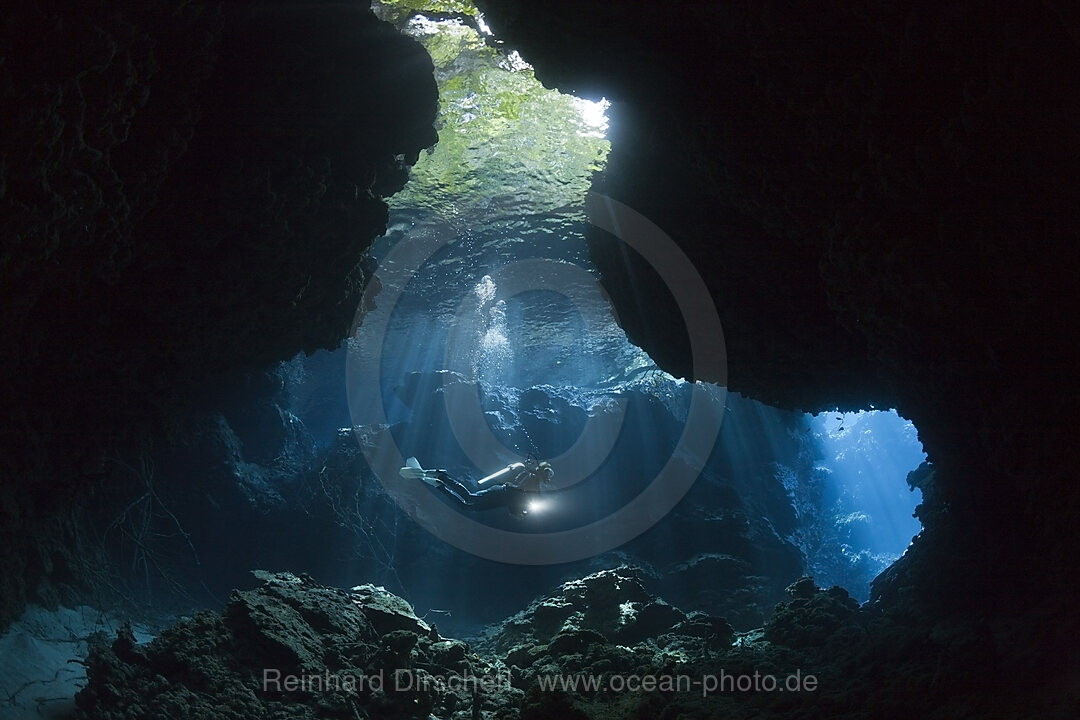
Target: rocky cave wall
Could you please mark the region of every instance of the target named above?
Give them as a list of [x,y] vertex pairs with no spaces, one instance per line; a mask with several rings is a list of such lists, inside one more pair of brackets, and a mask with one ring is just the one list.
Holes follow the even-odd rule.
[[4,399],[0,546],[6,576],[0,586],[0,626],[5,625],[48,574],[57,583],[86,581],[87,541],[79,535],[83,515],[123,511],[124,505],[101,507],[135,476],[150,493],[154,469],[141,466],[152,442],[179,442],[195,410],[220,401],[239,385],[238,375],[319,347],[335,347],[346,333],[364,283],[363,251],[384,229],[388,214],[382,198],[401,188],[419,151],[435,143],[436,90],[430,58],[419,45],[374,18],[364,4],[140,2],[10,2],[0,32],[0,197],[0,382]]
[[[662,3],[622,10],[600,3],[481,1],[494,31],[522,51],[548,84],[613,100],[613,150],[598,188],[630,204],[670,232],[701,270],[719,306],[727,338],[731,388],[792,409],[895,405],[916,423],[936,471],[922,475],[924,539],[879,587],[879,598],[913,584],[928,599],[961,598],[1022,579],[1033,597],[1069,585],[1076,542],[1069,526],[1078,506],[1068,407],[1078,344],[1068,309],[1076,305],[1078,99],[1068,70],[1077,66],[1077,17],[1061,4],[967,3],[917,10],[870,2],[781,9],[769,3]],[[183,411],[236,385],[233,374],[339,341],[364,278],[360,253],[386,222],[381,197],[402,186],[408,162],[434,140],[435,87],[427,54],[355,5],[304,3],[86,3],[79,5],[13,3],[2,35],[0,173],[3,425],[2,544],[7,577],[0,587],[0,624],[10,618],[45,575],[71,576],[81,551],[74,509],[95,507],[98,490],[116,486],[152,436],[183,436]],[[685,339],[646,268],[626,269],[596,234],[592,251],[630,336],[673,373],[687,374]],[[649,298],[650,315],[635,315],[632,293]]]
[[[752,2],[669,2],[619,7],[575,0],[479,0],[492,30],[529,60],[545,85],[612,101],[612,153],[597,188],[642,212],[671,235],[699,269],[719,309],[727,342],[729,387],[780,407],[811,409],[895,406],[915,423],[935,471],[922,476],[924,537],[878,587],[879,597],[900,584],[938,606],[967,605],[973,594],[992,606],[1008,583],[1040,601],[1068,587],[1077,538],[1068,525],[1080,506],[1073,474],[1078,455],[1069,434],[1074,367],[1078,358],[1077,293],[1080,149],[1074,69],[1080,65],[1078,14],[1063,3],[963,2],[930,7],[874,2],[783,4]],[[654,273],[595,231],[592,252],[628,335],[674,375],[693,374],[678,313]]]
[[[1076,452],[1070,431],[1076,357],[1077,181],[1077,15],[1065,3],[961,3],[921,10],[870,2],[780,8],[772,3],[656,3],[627,10],[586,2],[481,0],[490,24],[553,85],[613,100],[613,153],[597,187],[640,210],[673,235],[707,280],[725,322],[731,388],[787,408],[896,406],[917,425],[934,466],[911,477],[923,490],[924,537],[875,587],[878,604],[895,608],[914,598],[935,612],[910,615],[914,637],[937,641],[908,647],[934,689],[950,637],[939,611],[961,609],[978,635],[956,667],[975,668],[982,658],[1008,676],[1068,682],[1077,620],[1066,603],[1075,578]],[[123,520],[134,499],[155,500],[159,480],[144,460],[152,437],[197,466],[205,457],[228,465],[184,490],[200,512],[216,503],[250,518],[283,511],[272,487],[311,457],[275,398],[277,380],[256,370],[305,349],[336,344],[349,323],[364,276],[361,253],[387,220],[381,198],[402,185],[409,160],[432,141],[436,94],[428,56],[356,5],[309,3],[27,2],[10,3],[0,39],[0,334],[4,413],[0,468],[0,627],[27,601],[62,601],[64,585],[90,582],[96,544],[78,534],[97,521]],[[687,374],[685,344],[661,289],[638,264],[628,270],[597,233],[592,251],[629,334],[671,372]],[[276,421],[296,457],[267,456],[247,431]],[[836,600],[795,586],[796,599],[771,622],[775,642],[792,612]],[[869,667],[892,667],[898,634],[886,632]],[[216,495],[221,480],[248,482],[247,495]],[[217,415],[203,411],[240,397],[245,409]],[[635,315],[632,293],[649,299],[650,315]],[[845,634],[830,651],[856,646]]]

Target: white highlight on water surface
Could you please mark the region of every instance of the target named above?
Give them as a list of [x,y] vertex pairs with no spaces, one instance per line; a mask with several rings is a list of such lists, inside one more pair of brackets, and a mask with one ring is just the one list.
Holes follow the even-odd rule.
[[608,130],[609,122],[606,112],[611,105],[610,101],[603,97],[598,101],[591,101],[581,98],[573,97],[570,101],[578,111],[587,129],[578,133],[583,136],[603,138]]
[[406,27],[406,33],[415,36],[433,35],[442,31],[443,28],[448,27],[461,26],[462,24],[457,20],[451,19],[434,21],[423,15],[416,15],[410,19]]
[[482,13],[478,13],[476,17],[477,25],[481,33],[485,35],[492,36],[493,32],[487,24]]
[[499,63],[499,67],[505,70],[513,72],[520,72],[526,70],[532,69],[532,67],[520,54],[517,50],[513,50],[504,58]]

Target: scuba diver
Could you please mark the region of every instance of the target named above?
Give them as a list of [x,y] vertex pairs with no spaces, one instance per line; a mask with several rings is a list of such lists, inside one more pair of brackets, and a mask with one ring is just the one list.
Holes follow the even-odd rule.
[[415,457],[410,457],[400,472],[401,477],[408,479],[419,479],[437,489],[468,510],[482,511],[505,506],[513,516],[522,517],[540,506],[539,493],[552,479],[554,471],[548,462],[516,462],[477,481],[480,490],[473,492],[462,483],[450,477],[445,470],[423,469]]

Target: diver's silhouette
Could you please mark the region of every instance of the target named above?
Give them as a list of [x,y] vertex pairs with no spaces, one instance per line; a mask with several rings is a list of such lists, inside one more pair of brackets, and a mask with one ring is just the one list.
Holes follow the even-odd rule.
[[419,479],[437,489],[467,509],[478,511],[506,507],[512,515],[521,517],[538,508],[538,496],[541,490],[551,479],[554,473],[549,463],[512,463],[501,470],[477,481],[477,485],[482,488],[474,492],[459,481],[450,477],[445,470],[424,470],[415,458],[410,457],[400,472],[401,476],[410,479]]

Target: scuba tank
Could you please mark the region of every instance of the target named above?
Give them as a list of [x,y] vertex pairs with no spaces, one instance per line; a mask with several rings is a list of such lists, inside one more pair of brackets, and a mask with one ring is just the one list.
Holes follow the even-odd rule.
[[492,482],[508,482],[516,478],[518,474],[525,469],[525,464],[521,462],[515,462],[494,473],[491,474],[477,481],[478,485],[483,486]]

